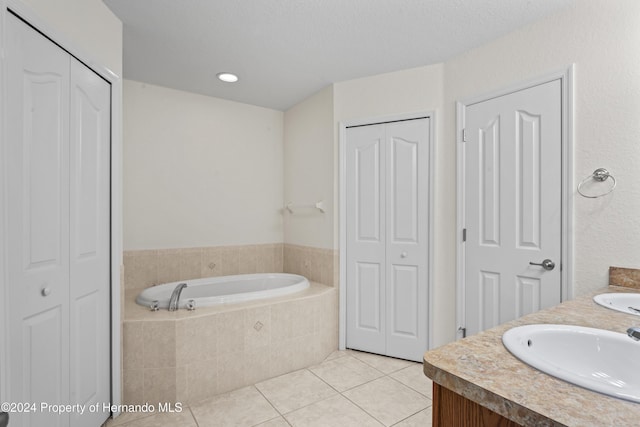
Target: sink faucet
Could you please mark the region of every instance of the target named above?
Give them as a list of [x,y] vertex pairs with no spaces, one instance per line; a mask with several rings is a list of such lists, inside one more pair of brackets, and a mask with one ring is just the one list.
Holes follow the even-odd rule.
[[174,289],[171,296],[168,309],[170,311],[174,311],[178,310],[179,301],[182,290],[187,287],[187,283],[179,283]]
[[640,341],[640,327],[631,327],[627,329],[627,335],[636,341]]

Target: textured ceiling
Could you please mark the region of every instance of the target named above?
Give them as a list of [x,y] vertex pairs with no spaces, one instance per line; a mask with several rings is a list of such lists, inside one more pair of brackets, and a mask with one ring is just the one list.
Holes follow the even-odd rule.
[[[124,78],[281,110],[286,110],[330,83],[441,62],[541,18],[571,3],[575,0],[181,0],[104,0],[105,4],[124,22]],[[240,82],[233,84],[220,83],[214,76],[223,70],[239,74]]]

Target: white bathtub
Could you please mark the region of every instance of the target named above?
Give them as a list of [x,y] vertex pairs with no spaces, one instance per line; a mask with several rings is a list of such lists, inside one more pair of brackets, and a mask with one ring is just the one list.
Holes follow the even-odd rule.
[[190,300],[194,300],[196,308],[268,298],[285,295],[301,291],[309,287],[309,281],[304,277],[299,275],[280,273],[264,273],[214,277],[173,282],[159,285],[144,289],[136,298],[136,303],[148,308],[154,301],[158,301],[158,307],[168,309],[170,297],[175,287],[183,282],[188,286],[182,290],[179,303],[179,309],[186,308]]

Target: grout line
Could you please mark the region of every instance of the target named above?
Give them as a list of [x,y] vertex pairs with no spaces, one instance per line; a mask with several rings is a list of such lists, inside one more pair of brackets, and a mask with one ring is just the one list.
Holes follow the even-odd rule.
[[[275,406],[262,392],[259,388],[255,386],[255,383],[253,386],[258,392],[269,404],[278,414],[280,418],[283,418],[289,424],[285,417],[284,418],[284,414],[279,411]],[[279,417],[275,417],[269,420],[263,422],[265,422],[266,422]],[[257,424],[258,425],[264,423],[262,422]]]
[[348,397],[349,396],[341,395],[359,409],[368,415],[380,424],[384,426],[386,426],[386,424],[381,421],[382,420],[377,419],[374,415],[370,413],[355,402]]
[[194,414],[191,410],[190,406],[187,406],[187,408],[191,414],[192,417],[196,425],[196,427],[200,427],[200,425]]
[[[354,386],[341,392],[334,387],[316,374],[312,371],[309,371],[330,387],[334,390],[342,397],[369,416],[373,419],[380,424],[384,426],[385,424],[350,399],[343,393],[354,389],[361,386],[377,380],[383,378],[388,375],[372,367],[372,366],[361,361],[363,363],[382,374],[382,376],[376,378],[365,382],[361,384]],[[356,360],[360,361],[357,357],[347,354],[337,359],[342,359],[346,357],[350,357]],[[331,360],[336,360],[335,358]],[[319,402],[323,400],[317,401]],[[322,399],[327,400],[328,399]]]
[[395,378],[390,375],[387,376],[392,380],[414,392],[418,394],[422,397],[426,398],[427,400],[432,401],[432,399],[421,392],[406,384],[399,380]]
[[396,426],[403,422],[403,421],[407,420],[412,417],[423,411],[424,411],[430,408],[431,406],[426,407],[428,408],[424,408],[420,410],[393,424],[390,427]]

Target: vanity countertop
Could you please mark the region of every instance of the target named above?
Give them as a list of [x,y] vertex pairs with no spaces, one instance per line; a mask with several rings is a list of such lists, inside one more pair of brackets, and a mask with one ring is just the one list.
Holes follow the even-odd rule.
[[426,352],[424,356],[424,373],[436,383],[522,425],[549,426],[631,426],[640,424],[640,403],[629,402],[584,389],[543,373],[527,365],[510,354],[501,342],[502,334],[512,327],[529,324],[571,324],[625,333],[628,327],[640,325],[640,317],[611,310],[598,305],[591,299],[595,295],[607,292],[629,292],[640,293],[639,289],[610,286],[599,291],[523,317],[477,334]]

